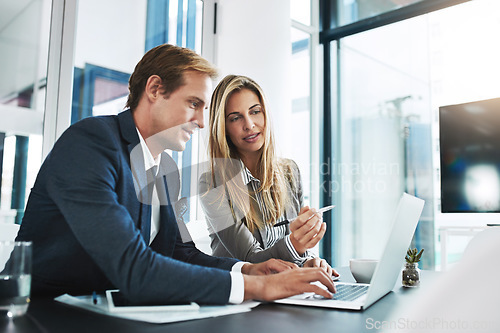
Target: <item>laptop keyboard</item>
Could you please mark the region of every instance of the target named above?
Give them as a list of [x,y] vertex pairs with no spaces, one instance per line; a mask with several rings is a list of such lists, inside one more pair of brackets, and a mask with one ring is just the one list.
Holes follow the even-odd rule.
[[[341,284],[336,286],[337,291],[333,296],[333,300],[348,301],[352,301],[362,296],[367,293],[369,286],[367,285],[347,285]],[[308,297],[310,298],[323,299],[325,298],[320,295],[315,294]]]

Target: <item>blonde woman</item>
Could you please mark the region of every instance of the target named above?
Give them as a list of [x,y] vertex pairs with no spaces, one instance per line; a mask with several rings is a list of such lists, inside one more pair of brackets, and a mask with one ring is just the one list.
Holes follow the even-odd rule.
[[269,116],[262,89],[256,82],[246,76],[228,75],[220,82],[212,95],[209,118],[209,145],[210,171],[203,174],[200,178],[201,201],[211,234],[211,247],[215,256],[231,257],[250,262],[261,262],[271,258],[283,259],[305,267],[323,267],[329,274],[338,275],[325,260],[315,257],[309,250],[321,240],[326,230],[321,214],[308,207],[304,207],[299,169],[293,160],[279,159],[275,156],[274,141]]

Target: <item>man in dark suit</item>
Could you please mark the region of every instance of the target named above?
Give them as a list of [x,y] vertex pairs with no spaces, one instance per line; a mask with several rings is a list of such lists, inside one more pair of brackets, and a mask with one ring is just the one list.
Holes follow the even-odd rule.
[[161,45],[149,51],[137,65],[129,81],[130,96],[126,105],[130,108],[116,116],[87,118],[71,126],[58,140],[43,164],[29,198],[21,228],[17,240],[33,241],[32,295],[56,296],[63,293],[84,294],[114,288],[119,289],[133,302],[169,302],[191,301],[216,304],[237,303],[245,299],[272,300],[312,290],[326,297],[331,297],[331,293],[309,283],[318,280],[334,292],[333,282],[326,272],[318,268],[298,269],[292,264],[277,260],[256,264],[243,263],[232,259],[208,256],[196,249],[192,242],[183,241],[177,225],[173,205],[178,194],[177,171],[164,149],[182,151],[194,130],[203,127],[203,112],[207,107],[216,70],[210,63],[190,50],[170,45]]

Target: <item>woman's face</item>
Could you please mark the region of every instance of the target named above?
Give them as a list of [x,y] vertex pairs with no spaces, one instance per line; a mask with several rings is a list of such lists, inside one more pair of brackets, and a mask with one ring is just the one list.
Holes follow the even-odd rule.
[[265,121],[264,110],[258,97],[253,91],[246,89],[233,92],[229,98],[226,107],[225,116],[226,132],[228,137],[241,155],[247,155],[258,151],[264,146],[265,128]]

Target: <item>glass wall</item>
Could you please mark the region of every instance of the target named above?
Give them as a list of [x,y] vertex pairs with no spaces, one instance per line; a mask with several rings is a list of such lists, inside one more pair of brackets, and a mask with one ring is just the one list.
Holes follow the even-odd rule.
[[89,116],[115,114],[123,110],[128,92],[128,80],[136,64],[146,51],[160,44],[169,43],[191,48],[201,53],[201,14],[202,4],[201,0],[151,1],[146,0],[134,1],[111,0],[107,1],[89,0],[79,2],[75,46],[75,71],[72,122]]
[[319,151],[318,147],[319,133],[319,125],[318,121],[320,114],[318,107],[319,94],[312,94],[317,91],[318,71],[317,67],[319,22],[318,3],[314,1],[290,0],[290,6],[292,23],[291,28],[291,49],[292,53],[291,64],[291,88],[292,110],[291,115],[292,119],[290,123],[292,127],[291,132],[299,134],[293,142],[294,147],[290,156],[298,165],[301,173],[305,205],[319,206],[319,176],[316,171],[319,163]]
[[[441,250],[438,233],[440,227],[452,225],[479,225],[485,222],[482,215],[441,214],[440,207],[438,112],[440,106],[500,97],[498,79],[500,72],[500,48],[495,41],[495,33],[500,27],[498,14],[500,3],[493,0],[475,0],[420,16],[352,35],[330,43],[333,87],[331,93],[333,103],[332,114],[338,115],[334,138],[337,148],[327,165],[333,176],[332,188],[340,206],[335,223],[340,225],[339,233],[334,239],[338,241],[333,246],[338,261],[334,265],[346,265],[350,257],[379,258],[400,194],[405,191],[424,199],[426,203],[412,245],[426,250],[422,266],[426,268],[439,267]],[[449,252],[460,253],[466,244],[458,242]]]
[[[55,14],[51,21],[52,1],[48,0],[0,1],[0,47],[2,51],[0,70],[3,75],[0,79],[0,222],[7,221],[20,223],[26,201],[41,163],[42,153],[42,134],[46,129],[50,134],[53,126],[56,131],[69,125],[62,115],[58,120],[58,110],[51,110],[51,120],[44,125],[44,112],[46,97],[50,31],[52,21],[54,40],[60,39],[64,28],[66,36],[72,35],[73,29],[70,24],[75,24],[75,38],[70,37],[64,46],[65,54],[74,49],[73,87],[71,123],[88,116],[115,114],[123,110],[128,92],[128,79],[136,64],[145,52],[155,46],[168,42],[201,51],[201,14],[203,4],[201,0],[157,0],[123,1],[119,0],[101,1],[92,0],[69,2],[70,8],[76,4],[76,19],[69,18],[65,25],[58,21],[63,21],[63,9],[55,7]],[[191,183],[190,169],[182,166],[190,166],[196,155],[192,153],[191,145],[182,153],[172,153],[183,171],[183,182],[182,195],[189,195]],[[55,61],[51,73],[57,71],[62,62]],[[59,99],[58,92],[52,92],[51,99]],[[53,53],[58,54],[55,46]]]
[[[74,85],[72,115],[72,123],[87,116],[115,114],[123,110],[128,92],[128,79],[138,60],[142,57],[145,47],[146,31],[146,19],[147,1],[106,1],[91,0],[78,2],[75,44],[75,60]],[[124,41],[117,44],[118,39]]]
[[310,193],[310,176],[311,172],[310,139],[311,132],[310,131],[310,107],[311,103],[310,96],[310,89],[311,73],[310,69],[311,65],[310,52],[310,35],[296,28],[292,28],[291,34],[292,42],[292,89],[291,93],[292,99],[292,111],[291,115],[294,128],[293,132],[300,133],[301,140],[295,140],[293,144],[295,153],[292,157],[299,167],[301,171],[305,200],[309,205]]
[[[433,231],[433,184],[432,169],[430,81],[429,74],[427,18],[423,17],[413,19],[386,26],[342,39],[340,43],[340,106],[341,114],[339,126],[340,154],[331,164],[335,188],[340,194],[342,230],[346,244],[342,244],[343,262],[352,257],[379,258],[383,249],[385,237],[388,233],[397,204],[403,191],[414,194],[426,200],[427,204],[419,227],[421,232]],[[433,238],[425,247],[428,254],[433,252]],[[424,221],[431,226],[424,227]]]
[[45,95],[40,91],[43,87],[46,76],[47,64],[48,32],[48,21],[50,17],[50,1],[36,0],[38,1],[18,1],[12,2],[2,1],[0,15],[0,46],[2,50],[2,60],[0,64],[0,71],[3,75],[0,79],[0,104],[21,107],[40,111],[43,106]]
[[[320,122],[321,114],[319,106],[320,94],[318,53],[320,50],[318,45],[319,33],[319,1],[290,0],[290,6],[292,23],[291,32],[292,51],[291,66],[291,97],[292,101],[291,118],[291,133],[297,133],[290,156],[299,166],[303,188],[304,204],[316,208],[320,208],[320,176],[318,172],[320,156],[321,126]],[[312,250],[323,257],[321,242]]]
[[47,70],[49,32],[51,9],[51,0],[39,0],[29,1],[21,0],[19,1],[0,1],[0,48],[1,52],[0,71],[0,137],[0,222],[13,222],[20,223],[29,191],[32,186],[41,163],[42,136]]

